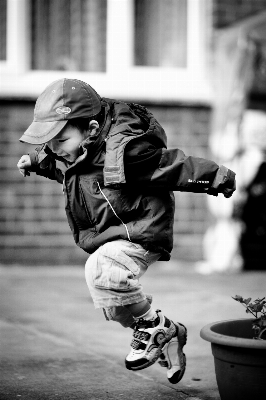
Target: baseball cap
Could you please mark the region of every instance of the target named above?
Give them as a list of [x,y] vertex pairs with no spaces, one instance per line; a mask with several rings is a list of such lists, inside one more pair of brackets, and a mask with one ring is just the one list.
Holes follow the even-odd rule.
[[41,94],[37,99],[34,111],[34,118],[32,123],[19,140],[31,144],[41,144],[46,143],[55,137],[64,127],[70,119],[79,118],[89,118],[98,114],[101,110],[101,98],[95,90],[88,84],[80,80],[63,78],[51,83]]

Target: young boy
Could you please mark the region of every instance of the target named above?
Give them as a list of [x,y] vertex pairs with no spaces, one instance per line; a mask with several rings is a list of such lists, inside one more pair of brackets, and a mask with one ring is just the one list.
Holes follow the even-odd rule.
[[61,79],[49,85],[37,100],[34,113],[34,121],[19,140],[27,143],[40,145],[33,154],[22,156],[17,165],[20,172],[25,176],[32,172],[62,183],[66,202],[66,213],[76,244],[91,255],[86,264],[85,271],[86,279],[95,307],[103,309],[106,319],[120,322],[123,326],[135,329],[130,351],[125,360],[126,367],[132,371],[147,368],[158,360],[167,367],[167,377],[171,383],[179,383],[185,371],[186,359],[183,350],[186,340],[186,328],[182,324],[172,321],[151,306],[151,296],[145,294],[138,280],[156,260],[169,261],[173,243],[174,197],[173,191],[188,191],[216,195],[220,192],[229,198],[235,190],[235,173],[209,160],[187,156],[179,149],[167,150],[165,132],[150,112],[142,106],[100,97],[93,88],[84,82],[72,79]]

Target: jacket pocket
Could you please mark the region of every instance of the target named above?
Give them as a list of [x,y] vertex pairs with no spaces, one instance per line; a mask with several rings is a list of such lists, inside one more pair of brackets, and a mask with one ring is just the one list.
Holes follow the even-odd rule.
[[83,207],[86,212],[87,219],[92,227],[98,224],[99,215],[103,215],[101,213],[105,204],[105,202],[97,186],[97,180],[92,178],[88,178],[85,176],[79,176],[79,190],[82,201]]
[[140,271],[139,267],[133,259],[126,254],[119,248],[117,249],[114,243],[110,242],[104,246],[99,249],[99,253],[97,261],[97,266],[94,270],[93,275],[93,283],[96,288],[103,289],[109,289],[113,290],[126,291],[130,290],[138,285],[138,276]]

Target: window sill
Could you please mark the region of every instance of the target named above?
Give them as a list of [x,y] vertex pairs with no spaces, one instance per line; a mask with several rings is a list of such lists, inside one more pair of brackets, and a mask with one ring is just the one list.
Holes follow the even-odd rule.
[[43,90],[53,81],[64,77],[83,80],[90,84],[103,97],[122,99],[126,101],[139,101],[160,103],[167,102],[197,103],[211,106],[213,99],[213,95],[210,83],[203,77],[194,73],[180,70],[136,67],[125,71],[115,71],[107,73],[95,73],[60,71],[32,71],[24,73],[17,73],[5,70],[1,71],[0,98],[29,98],[36,99]]

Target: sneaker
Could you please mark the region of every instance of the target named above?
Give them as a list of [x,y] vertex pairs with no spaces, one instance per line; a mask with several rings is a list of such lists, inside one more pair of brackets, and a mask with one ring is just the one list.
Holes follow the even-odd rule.
[[187,339],[187,330],[185,326],[181,324],[175,323],[176,327],[177,335],[173,338],[172,338],[170,342],[166,343],[162,350],[162,353],[158,362],[162,367],[167,367],[167,377],[170,383],[177,384],[181,380],[184,375],[186,367],[186,357],[183,352],[183,348],[186,343]]
[[137,320],[133,335],[133,339],[131,345],[131,350],[125,360],[126,368],[130,370],[140,370],[146,368],[155,363],[162,353],[162,349],[176,334],[176,327],[174,322],[163,316],[160,310],[156,310],[157,318],[153,320],[145,320],[141,318]]

